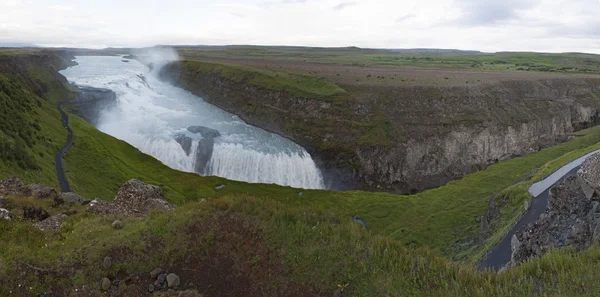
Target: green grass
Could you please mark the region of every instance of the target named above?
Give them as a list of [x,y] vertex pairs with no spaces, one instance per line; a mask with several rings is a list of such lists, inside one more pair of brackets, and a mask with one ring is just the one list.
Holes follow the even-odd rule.
[[[95,287],[98,280],[108,275],[138,272],[146,273],[157,266],[176,267],[186,259],[208,253],[214,257],[219,255],[216,249],[236,263],[261,268],[252,272],[252,281],[257,282],[268,277],[268,284],[262,288],[270,293],[289,291],[291,284],[300,283],[329,296],[341,286],[352,296],[596,296],[600,282],[600,249],[597,245],[581,253],[568,249],[553,251],[543,257],[501,274],[480,272],[467,265],[449,262],[427,249],[405,247],[394,240],[362,230],[360,226],[347,220],[341,221],[330,213],[304,206],[294,207],[276,201],[239,196],[214,199],[206,203],[188,203],[173,211],[153,214],[146,218],[125,218],[123,230],[110,229],[111,217],[101,217],[83,213],[70,217],[57,232],[44,233],[32,227],[29,222],[13,221],[0,223],[0,241],[4,247],[0,251],[0,275],[3,279],[0,295],[23,294],[31,295],[46,291],[50,287],[59,292],[73,292],[73,286],[79,284]],[[35,273],[26,273],[28,267],[49,271],[61,277],[40,277]],[[113,266],[108,270],[99,266],[106,254],[113,257]],[[239,249],[237,239],[250,240],[255,244],[251,249]],[[190,233],[189,227],[201,224],[202,228]],[[160,255],[147,249],[160,246]],[[215,266],[204,266],[203,270],[215,272]],[[267,257],[261,253],[264,249],[274,252]],[[280,272],[271,276],[273,264]],[[192,280],[203,285],[203,279]],[[240,234],[241,229],[249,232]]]
[[325,98],[345,94],[345,90],[333,83],[325,79],[315,76],[285,72],[277,72],[236,65],[218,64],[187,60],[181,62],[183,70],[201,73],[217,73],[220,77],[237,82],[242,82],[270,90],[286,92],[294,96],[314,98]]
[[[476,242],[479,225],[475,218],[484,214],[489,197],[494,193],[509,188],[530,171],[544,166],[548,162],[562,157],[563,162],[584,153],[573,151],[587,148],[600,141],[600,126],[577,133],[580,137],[565,143],[525,156],[495,164],[482,171],[468,175],[460,180],[453,181],[442,187],[410,196],[402,196],[385,193],[375,193],[358,191],[338,192],[312,190],[304,192],[303,196],[298,196],[295,189],[273,185],[253,184],[230,181],[215,177],[202,177],[195,174],[180,172],[169,168],[157,160],[140,152],[128,144],[100,132],[76,116],[70,114],[70,125],[74,132],[74,145],[65,156],[65,166],[68,178],[74,191],[88,199],[97,197],[108,200],[113,199],[118,187],[128,179],[135,178],[160,186],[171,203],[180,204],[202,198],[219,197],[226,195],[248,194],[264,199],[273,199],[295,207],[300,205],[329,210],[339,217],[349,220],[354,214],[364,218],[371,232],[386,236],[408,246],[427,247],[450,258],[462,260],[474,260],[481,251]],[[52,145],[39,143],[32,151],[41,170],[24,170],[3,162],[0,171],[3,175],[16,174],[29,182],[40,181],[56,187],[53,159],[53,153],[62,146],[66,133],[60,124],[60,117],[52,101],[57,99],[44,99],[41,107],[34,107],[40,115],[41,134],[47,136]],[[521,206],[526,197],[520,187],[519,195],[513,194],[512,205]],[[516,209],[507,212],[507,223],[511,220]],[[223,190],[215,191],[215,186],[223,183],[227,186]],[[44,152],[43,158],[36,151]],[[388,133],[384,130],[376,133]]]
[[[284,261],[293,279],[324,290],[334,291],[338,285],[347,285],[356,296],[435,295],[473,296],[542,294],[541,288],[551,296],[597,294],[600,248],[594,247],[580,255],[568,250],[554,251],[541,259],[499,275],[477,272],[470,265],[448,262],[445,258],[471,262],[477,260],[485,249],[493,244],[520,213],[524,201],[528,199],[527,186],[568,162],[600,146],[600,126],[575,133],[578,137],[568,142],[522,157],[501,162],[439,188],[408,196],[357,191],[341,192],[305,190],[300,197],[295,189],[273,185],[243,183],[175,171],[126,143],[100,132],[75,115],[70,114],[70,125],[74,132],[74,145],[65,156],[67,175],[74,191],[89,199],[96,197],[111,200],[122,183],[133,177],[161,187],[169,201],[182,207],[174,212],[153,215],[146,219],[126,219],[126,229],[117,232],[108,227],[112,218],[104,218],[82,213],[70,218],[59,233],[43,234],[24,221],[0,222],[0,275],[12,285],[22,280],[14,272],[20,262],[47,268],[59,262],[80,267],[69,273],[69,278],[54,280],[67,287],[72,283],[93,283],[105,272],[92,269],[110,249],[126,246],[133,258],[115,267],[130,271],[145,270],[165,260],[147,253],[145,247],[148,240],[157,239],[164,244],[166,259],[173,259],[206,245],[175,246],[185,234],[179,231],[193,216],[211,221],[217,210],[257,218],[264,233],[266,245],[272,250],[286,249]],[[52,68],[33,67],[28,69],[35,82],[8,77],[8,83],[17,82],[22,87],[0,97],[4,106],[16,106],[10,100],[40,100],[42,106],[27,104],[32,109],[20,115],[25,125],[38,119],[43,138],[26,148],[37,168],[26,167],[7,159],[0,162],[0,179],[14,173],[28,182],[37,181],[57,186],[52,155],[62,146],[65,136],[55,104],[69,92],[68,86],[52,77]],[[496,233],[480,248],[476,244],[479,225],[475,218],[484,214],[489,197],[497,191],[509,198]],[[12,197],[11,209],[26,204],[38,204],[47,208],[46,202]],[[35,275],[27,275],[25,279],[37,284],[30,290],[41,293],[49,284],[34,280]],[[369,229],[367,234],[350,220],[353,215],[364,218]],[[42,98],[34,94],[38,83],[44,82],[49,88]],[[514,184],[533,168],[537,173],[520,184]],[[212,198],[206,207],[192,202],[201,198]],[[14,129],[2,126],[3,134],[15,136]],[[247,261],[261,263],[254,254]],[[225,188],[217,191],[214,186],[225,183]],[[210,245],[210,236],[199,241]],[[18,107],[12,107],[13,111],[23,113]],[[389,134],[385,129],[376,133]]]

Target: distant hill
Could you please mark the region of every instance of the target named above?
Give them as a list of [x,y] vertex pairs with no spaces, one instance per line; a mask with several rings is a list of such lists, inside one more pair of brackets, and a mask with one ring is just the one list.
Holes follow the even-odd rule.
[[27,48],[36,47],[40,47],[36,45],[29,43],[4,43],[0,42],[0,48],[4,47],[5,48],[14,48],[29,47]]

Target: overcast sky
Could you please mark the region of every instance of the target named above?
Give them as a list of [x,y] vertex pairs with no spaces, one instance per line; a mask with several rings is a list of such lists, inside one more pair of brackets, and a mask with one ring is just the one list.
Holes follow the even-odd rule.
[[470,49],[486,51],[531,51],[560,52],[571,51],[600,53],[600,0],[326,0],[171,0],[167,1],[147,0],[55,0],[0,0],[0,43],[21,42],[49,46],[64,46],[100,48],[109,46],[136,47],[158,44],[206,44],[210,45],[239,44],[325,46],[353,46],[379,48],[413,48],[417,47]]

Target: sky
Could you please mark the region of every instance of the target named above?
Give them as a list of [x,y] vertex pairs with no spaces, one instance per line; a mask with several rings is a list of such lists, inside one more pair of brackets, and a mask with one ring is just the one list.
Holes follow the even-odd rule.
[[141,47],[159,44],[214,45],[242,44],[320,46],[326,47],[353,46],[368,48],[445,48],[483,51],[487,52],[504,51],[577,52],[600,53],[600,0],[348,0],[171,0],[167,1],[147,0],[54,0],[0,0],[0,43],[30,43],[38,45],[99,48],[108,47]]

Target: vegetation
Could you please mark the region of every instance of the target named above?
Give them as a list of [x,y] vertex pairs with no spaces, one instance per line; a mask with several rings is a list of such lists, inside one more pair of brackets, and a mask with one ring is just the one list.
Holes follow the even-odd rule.
[[[113,199],[119,185],[132,177],[160,186],[169,201],[180,206],[176,211],[154,214],[147,218],[130,218],[125,220],[126,228],[116,231],[109,228],[112,218],[97,217],[83,212],[71,217],[56,233],[42,233],[26,221],[0,221],[0,277],[9,285],[0,287],[0,295],[8,295],[7,290],[20,290],[18,295],[42,292],[50,286],[62,288],[77,284],[94,285],[102,275],[148,270],[155,265],[172,264],[175,268],[188,256],[221,249],[241,263],[255,263],[279,279],[267,289],[275,292],[301,285],[329,295],[340,286],[355,296],[436,295],[472,296],[509,295],[597,295],[599,247],[594,247],[580,254],[568,249],[555,251],[545,257],[499,275],[477,271],[471,266],[518,215],[527,196],[527,185],[549,173],[564,163],[598,147],[600,126],[579,132],[573,140],[523,157],[501,162],[442,187],[411,196],[356,191],[340,192],[309,190],[299,196],[296,189],[273,185],[251,184],[175,171],[127,144],[100,132],[71,113],[70,124],[75,136],[74,144],[65,157],[68,178],[74,191],[87,198]],[[19,166],[18,161],[1,158],[0,178],[15,174],[27,181],[57,186],[52,155],[63,145],[65,134],[55,105],[69,91],[67,85],[53,76],[53,69],[33,65],[24,74],[45,84],[48,88],[39,94],[35,92],[37,84],[8,75],[1,78],[0,104],[19,114],[16,118],[32,128],[2,126],[2,132],[27,144],[28,133],[37,141],[23,147],[27,157],[35,166]],[[476,244],[479,225],[475,218],[484,214],[489,196],[499,191],[511,201],[502,209],[502,221],[494,235],[481,247]],[[97,267],[103,257],[116,251],[126,255],[112,270],[103,271]],[[59,212],[40,201],[9,196],[8,208],[15,211],[28,203]],[[240,234],[253,234],[257,248],[245,253],[238,248]],[[223,229],[218,224],[223,217],[230,219],[236,227],[249,229]],[[351,220],[353,214],[363,218],[369,228],[367,233]],[[191,225],[208,226],[194,238],[189,231]],[[147,251],[149,244],[162,247],[160,256]],[[374,132],[383,135],[389,133],[384,119],[380,119],[384,128]],[[517,184],[531,169],[538,169],[536,174]],[[253,280],[260,284],[266,284],[265,276],[258,275]],[[281,259],[283,269],[265,259]],[[52,276],[41,278],[35,268],[39,268]],[[263,245],[273,258],[261,256]],[[195,203],[201,198],[210,198],[208,203]],[[464,261],[458,265],[444,258]],[[200,68],[204,71],[224,71],[211,68]],[[222,190],[214,189],[218,184],[226,184]]]
[[270,90],[279,91],[283,91],[293,95],[301,97],[320,98],[330,97],[346,93],[346,91],[335,84],[319,77],[285,72],[276,72],[248,67],[235,65],[217,64],[194,61],[183,61],[183,68],[198,72],[206,73],[206,72],[219,74],[223,78],[232,80],[236,82],[244,81],[246,84],[258,86]]
[[261,59],[339,64],[361,66],[387,65],[466,69],[479,69],[503,71],[509,70],[513,71],[518,70],[548,72],[565,72],[600,73],[600,56],[592,54],[574,53],[563,53],[559,54],[520,52],[509,52],[487,53],[470,51],[430,50],[395,50],[348,48],[319,48],[285,47],[237,46],[228,47],[178,47],[180,54],[187,58],[196,58]]

